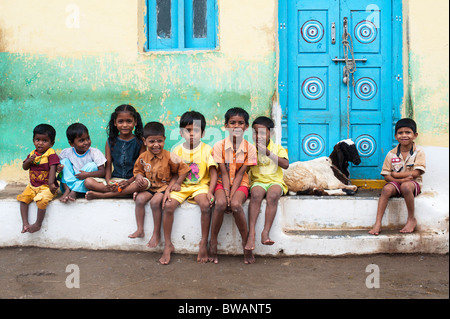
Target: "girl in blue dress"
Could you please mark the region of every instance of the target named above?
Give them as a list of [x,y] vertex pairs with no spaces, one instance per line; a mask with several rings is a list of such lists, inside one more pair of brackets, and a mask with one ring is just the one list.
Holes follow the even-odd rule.
[[124,104],[117,107],[111,116],[107,129],[108,138],[105,145],[106,167],[106,171],[105,178],[87,178],[85,181],[85,187],[90,190],[85,195],[86,199],[121,197],[145,190],[134,182],[133,170],[134,164],[139,155],[146,150],[142,139],[143,127],[141,117],[134,107],[128,104]]

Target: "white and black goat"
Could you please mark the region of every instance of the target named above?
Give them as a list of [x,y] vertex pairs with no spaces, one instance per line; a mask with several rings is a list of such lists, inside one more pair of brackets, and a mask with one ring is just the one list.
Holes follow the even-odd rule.
[[288,169],[284,171],[284,180],[288,187],[290,194],[331,195],[353,195],[357,190],[357,186],[351,185],[349,177],[348,162],[351,162],[356,165],[360,164],[361,160],[354,142],[350,138],[339,142],[335,145],[333,150],[329,157],[322,157],[307,161],[301,161],[290,164]]

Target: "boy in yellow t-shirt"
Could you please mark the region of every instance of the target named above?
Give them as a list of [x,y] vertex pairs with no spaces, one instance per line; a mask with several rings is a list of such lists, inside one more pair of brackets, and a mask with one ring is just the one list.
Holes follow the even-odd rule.
[[251,183],[251,194],[248,212],[249,216],[249,231],[248,238],[245,249],[252,250],[255,248],[255,226],[260,210],[262,200],[266,197],[266,205],[264,229],[261,234],[261,243],[265,245],[273,245],[274,241],[270,239],[269,234],[277,209],[278,202],[281,196],[287,193],[288,189],[283,179],[283,173],[282,169],[288,169],[289,163],[287,151],[280,145],[275,143],[270,139],[274,123],[270,118],[262,116],[255,119],[252,125],[253,133],[253,139],[256,143],[258,154],[258,165],[250,168],[249,172],[249,176]]
[[[201,240],[199,244],[199,250],[197,262],[202,263],[206,263],[208,259],[207,245],[211,218],[211,207],[213,206],[215,199],[213,195],[217,180],[217,165],[213,159],[211,147],[201,141],[205,131],[206,121],[204,117],[201,113],[194,111],[184,112],[180,120],[180,134],[186,141],[174,149],[173,153],[182,159],[191,169],[183,183],[180,191],[172,191],[164,205],[163,223],[165,242],[170,242],[173,220],[173,214],[176,208],[186,199],[190,202],[196,203],[200,206],[201,212]],[[163,264],[168,264],[170,261],[170,254],[164,255],[159,261]]]

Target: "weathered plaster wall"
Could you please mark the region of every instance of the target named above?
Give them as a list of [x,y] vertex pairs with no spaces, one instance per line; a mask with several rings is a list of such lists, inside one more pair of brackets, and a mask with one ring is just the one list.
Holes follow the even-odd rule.
[[412,115],[417,122],[419,133],[418,144],[432,146],[449,147],[449,61],[449,2],[445,0],[422,1],[418,0],[412,0],[407,2],[408,14],[408,33],[409,57],[409,80],[412,109],[407,105],[402,112],[404,116]]
[[246,108],[254,119],[257,115],[270,115],[271,99],[274,93],[276,82],[275,62],[276,0],[219,0],[219,49],[207,51],[143,53],[141,49],[143,0],[47,0],[43,1],[25,0],[5,0],[0,2],[0,125],[3,137],[0,142],[0,180],[11,182],[19,179],[26,181],[26,173],[21,168],[21,161],[32,148],[32,130],[35,125],[45,122],[54,126],[57,131],[56,150],[68,147],[65,130],[69,124],[79,121],[89,127],[93,146],[103,150],[106,138],[105,127],[114,108],[123,103],[129,103],[137,108],[145,122],[153,120],[162,121],[167,127],[168,149],[179,141],[178,119],[185,110],[194,109],[202,112],[213,129],[204,137],[207,143],[223,138],[223,115],[228,108],[238,106]]
[[[106,137],[105,128],[111,112],[120,103],[130,103],[140,111],[144,121],[159,120],[168,125],[169,146],[176,144],[178,117],[187,109],[197,109],[204,113],[212,130],[205,140],[211,142],[224,136],[220,131],[223,121],[223,113],[231,106],[241,106],[250,111],[252,118],[262,114],[271,115],[271,100],[275,90],[277,77],[276,60],[277,0],[219,0],[219,48],[212,51],[169,53],[142,53],[143,0],[1,0],[0,5],[0,127],[2,134],[0,141],[0,181],[26,180],[26,173],[21,168],[21,161],[32,148],[32,128],[43,121],[52,124],[57,130],[56,150],[67,147],[65,129],[71,122],[80,121],[89,126],[94,146],[103,149]],[[448,150],[448,82],[449,57],[448,46],[449,4],[447,0],[435,0],[428,2],[411,0],[404,2],[405,37],[404,41],[406,89],[401,111],[403,116],[412,115],[419,124],[419,143],[426,146],[438,146]]]

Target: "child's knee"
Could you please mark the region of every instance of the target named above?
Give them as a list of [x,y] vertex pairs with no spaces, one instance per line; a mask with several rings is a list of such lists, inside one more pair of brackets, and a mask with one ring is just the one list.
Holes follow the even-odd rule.
[[202,214],[203,213],[210,213],[210,206],[208,202],[203,202],[198,204],[200,208]]
[[403,183],[400,187],[400,189],[403,195],[406,194],[414,193],[414,185],[410,185],[410,183]]
[[260,203],[264,199],[265,193],[266,192],[260,192],[252,191],[251,194],[250,200],[254,202],[258,202]]
[[151,201],[150,199],[150,206],[153,212],[155,210],[161,209],[162,200],[157,199],[153,198],[152,199]]
[[92,178],[89,177],[84,180],[85,187],[89,189],[93,187],[92,186],[97,182]]
[[227,203],[226,200],[222,199],[217,199],[216,197],[215,210],[216,210],[220,212],[223,211],[225,211],[227,207]]
[[266,200],[268,204],[270,204],[277,205],[280,198],[281,194],[280,194],[273,192],[268,192],[266,196]]
[[232,201],[231,204],[231,209],[233,213],[236,213],[242,210],[242,203],[236,200],[237,201]]
[[381,192],[381,196],[385,196],[389,197],[393,196],[397,194],[396,188],[392,185],[391,184],[387,184],[382,188]]
[[145,193],[139,193],[136,197],[135,202],[137,206],[145,206],[150,199],[143,194]]

